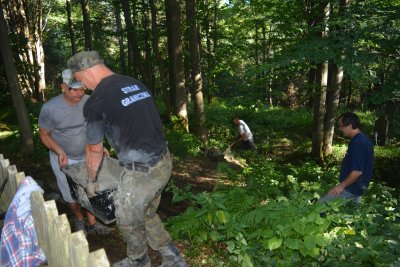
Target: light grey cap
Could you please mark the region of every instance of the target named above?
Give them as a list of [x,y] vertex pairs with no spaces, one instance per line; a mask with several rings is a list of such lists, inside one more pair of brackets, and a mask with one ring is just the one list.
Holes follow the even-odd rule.
[[79,89],[84,87],[84,85],[80,82],[74,80],[73,74],[70,69],[65,69],[62,73],[63,84],[64,82],[69,88],[74,89]]

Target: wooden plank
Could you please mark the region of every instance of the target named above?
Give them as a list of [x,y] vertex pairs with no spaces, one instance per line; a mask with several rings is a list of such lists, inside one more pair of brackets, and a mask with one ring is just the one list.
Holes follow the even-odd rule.
[[110,265],[109,261],[106,254],[105,250],[103,248],[98,250],[97,250],[90,253],[89,256],[88,263],[88,267],[109,267]]
[[38,191],[32,193],[30,197],[32,215],[34,222],[35,229],[37,236],[39,245],[43,250],[46,256],[47,254],[48,256],[48,251],[47,247],[48,247],[46,240],[46,231],[47,226],[45,224],[45,219],[43,219],[47,216],[45,215],[44,200],[42,193]]
[[51,227],[54,223],[55,218],[58,216],[58,212],[55,201],[51,200],[52,201],[48,201],[44,202],[45,215],[44,220],[46,238],[45,239],[48,245],[47,248],[49,255],[48,257],[46,253],[46,255],[48,262],[49,266],[57,266],[57,259],[58,255],[54,253],[53,252],[54,248],[52,245],[52,240],[54,240],[54,236],[51,235]]
[[79,267],[86,267],[87,265],[89,254],[89,250],[88,243],[85,236],[83,231],[79,231],[71,234],[70,243],[69,241],[70,261],[70,266]]
[[[0,159],[0,184],[1,186],[6,179],[7,179],[8,175],[8,169],[10,165],[9,160],[7,159]],[[8,188],[8,181],[3,191],[1,194],[1,198],[2,210],[6,211],[9,205],[8,201],[9,199],[8,193],[7,193],[9,189]]]
[[57,240],[56,244],[50,244],[54,247],[55,246],[57,247],[56,251],[57,257],[57,266],[64,267],[70,267],[69,260],[69,241],[71,237],[71,230],[69,222],[65,213],[56,218],[53,224],[54,225],[53,230],[54,235],[56,236],[56,240]]
[[16,192],[25,178],[26,177],[24,172],[20,172],[16,173],[15,177],[16,187]]
[[34,220],[36,233],[37,233],[39,245],[43,250],[45,254],[48,261],[49,266],[57,266],[55,263],[56,259],[58,256],[52,253],[53,249],[51,241],[51,228],[50,226],[54,223],[55,219],[58,215],[58,211],[54,200],[48,201],[45,202],[42,193],[38,191],[31,193],[31,203],[32,215]]
[[16,183],[15,178],[17,171],[17,169],[15,165],[10,165],[7,171],[8,181],[6,187],[4,191],[6,199],[5,198],[5,203],[7,206],[8,207],[11,203],[14,196],[16,192]]

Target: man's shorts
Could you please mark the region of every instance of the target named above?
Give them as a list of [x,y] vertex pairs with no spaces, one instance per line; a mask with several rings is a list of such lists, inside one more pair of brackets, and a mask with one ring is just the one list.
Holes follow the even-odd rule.
[[[55,176],[56,176],[58,187],[62,195],[65,202],[71,203],[75,203],[75,200],[72,198],[69,185],[68,184],[66,176],[61,170],[58,161],[58,157],[55,153],[50,151],[49,153],[50,159],[50,163]],[[85,159],[79,160],[68,159],[68,165],[72,164],[83,161]]]

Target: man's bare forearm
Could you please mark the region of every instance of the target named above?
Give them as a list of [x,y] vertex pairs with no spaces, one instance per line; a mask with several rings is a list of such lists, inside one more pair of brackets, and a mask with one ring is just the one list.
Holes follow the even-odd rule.
[[86,148],[86,164],[88,175],[89,180],[95,181],[96,179],[97,173],[101,163],[103,156],[104,152],[102,143],[93,145],[88,144]]

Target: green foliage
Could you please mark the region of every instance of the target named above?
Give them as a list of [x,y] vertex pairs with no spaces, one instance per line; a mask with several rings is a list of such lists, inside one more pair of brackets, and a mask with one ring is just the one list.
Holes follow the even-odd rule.
[[[219,187],[214,192],[197,194],[191,193],[189,188],[183,189],[169,188],[174,194],[174,201],[188,201],[191,205],[186,212],[168,220],[168,227],[175,238],[189,240],[194,252],[201,247],[213,248],[213,259],[218,258],[228,266],[340,266],[360,266],[389,265],[398,261],[399,250],[396,246],[400,242],[399,227],[398,191],[382,185],[379,181],[388,175],[393,175],[393,168],[389,174],[390,163],[393,167],[400,154],[397,148],[375,148],[376,165],[374,181],[360,206],[340,200],[325,205],[318,203],[318,199],[337,183],[340,162],[347,149],[348,140],[336,135],[332,155],[322,167],[306,156],[310,145],[305,137],[310,134],[312,115],[304,110],[290,110],[281,108],[263,109],[257,103],[252,105],[243,98],[236,98],[232,101],[220,101],[207,108],[209,129],[214,143],[223,147],[227,136],[234,136],[235,130],[230,123],[231,114],[237,115],[245,120],[253,131],[258,149],[257,153],[234,152],[237,160],[243,160],[246,164],[241,170],[234,169],[225,163],[219,163],[217,169],[221,176],[234,182],[229,188]],[[283,142],[292,148],[293,155],[285,159],[272,154]],[[375,116],[373,112],[358,112],[366,129],[372,129]],[[389,164],[385,165],[386,159],[389,159]]]
[[[171,232],[177,238],[188,238],[194,246],[210,245],[216,243],[221,244],[214,251],[222,256],[228,252],[230,262],[250,266],[263,266],[267,265],[278,266],[284,263],[289,266],[298,265],[325,265],[329,266],[345,259],[348,266],[371,264],[390,264],[396,261],[399,253],[398,243],[400,239],[399,232],[400,215],[397,202],[397,198],[392,189],[375,184],[361,206],[341,200],[332,202],[327,205],[316,203],[312,188],[306,188],[293,177],[280,177],[280,188],[290,188],[289,196],[269,194],[271,186],[267,185],[263,193],[255,192],[253,187],[238,187],[211,193],[202,193],[198,195],[186,195],[186,199],[191,198],[193,205],[184,213],[169,220],[168,225]],[[258,179],[252,175],[251,179]]]
[[182,130],[176,129],[166,129],[165,133],[168,141],[168,146],[173,155],[178,159],[187,155],[197,155],[200,151],[201,142],[193,135],[186,132]]

